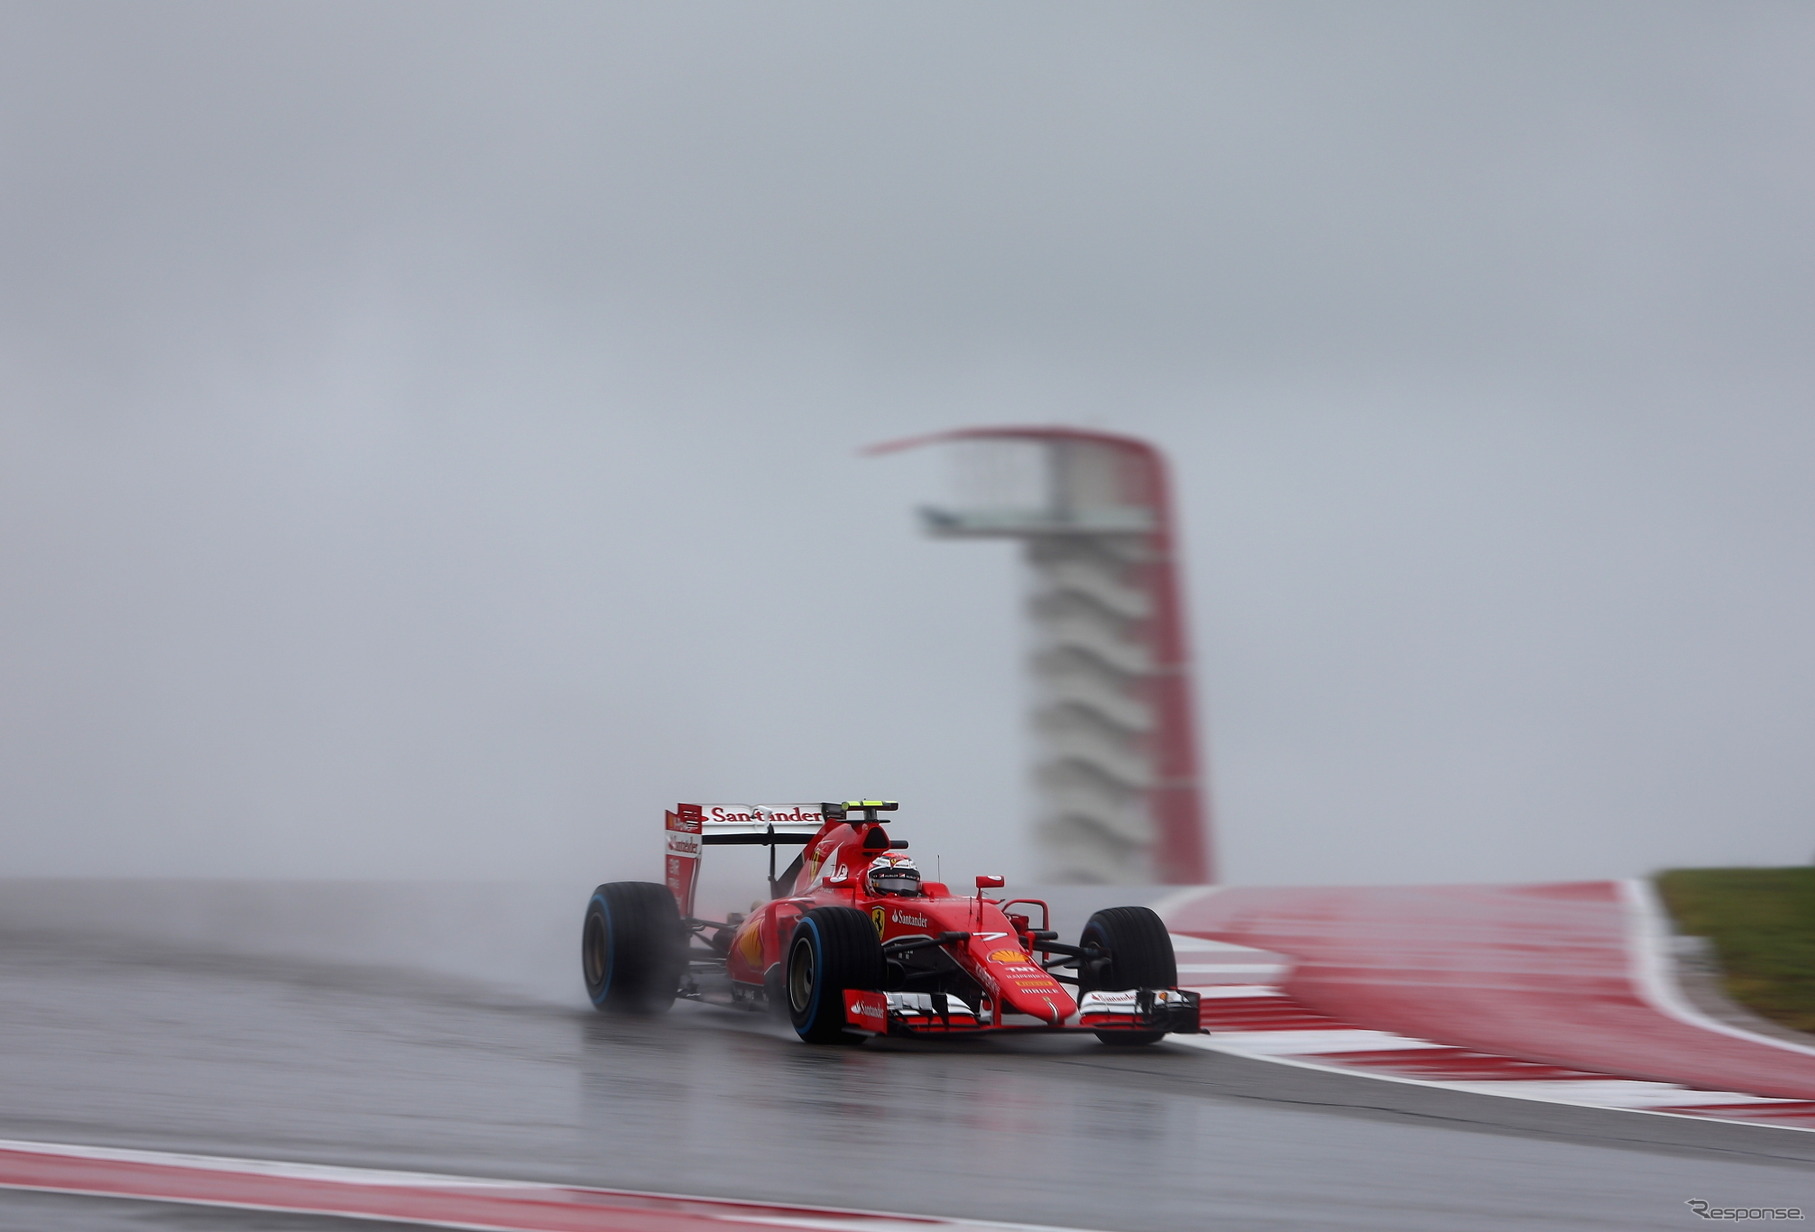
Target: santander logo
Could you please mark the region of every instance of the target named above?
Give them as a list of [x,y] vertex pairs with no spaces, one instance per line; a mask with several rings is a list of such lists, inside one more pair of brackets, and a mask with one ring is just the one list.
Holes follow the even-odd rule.
[[768,808],[761,806],[715,806],[706,809],[707,821],[722,823],[745,822],[785,822],[823,824],[823,814],[799,805]]

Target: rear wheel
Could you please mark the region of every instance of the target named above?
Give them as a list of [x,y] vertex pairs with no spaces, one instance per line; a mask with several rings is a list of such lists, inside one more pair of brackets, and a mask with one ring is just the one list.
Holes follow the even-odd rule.
[[583,976],[592,1005],[601,1011],[646,1014],[662,1012],[670,1007],[678,990],[685,963],[686,938],[672,893],[662,884],[618,881],[597,887],[586,911],[582,939]]
[[[1079,964],[1079,995],[1093,991],[1118,991],[1137,988],[1158,989],[1176,987],[1177,980],[1176,958],[1170,936],[1159,916],[1149,908],[1132,906],[1102,909],[1089,918],[1079,942],[1086,950],[1093,946],[1102,952],[1102,957]],[[1164,1031],[1122,1031],[1097,1031],[1098,1038],[1105,1043],[1119,1045],[1145,1045],[1163,1039]]]
[[881,988],[885,973],[884,958],[875,926],[864,912],[847,906],[815,907],[801,916],[794,929],[783,969],[783,982],[790,1020],[800,1038],[812,1044],[861,1043],[866,1036],[847,1030],[844,995],[847,990],[875,990]]

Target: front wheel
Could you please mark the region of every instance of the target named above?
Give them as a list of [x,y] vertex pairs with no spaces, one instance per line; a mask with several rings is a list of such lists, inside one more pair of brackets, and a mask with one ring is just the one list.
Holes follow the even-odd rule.
[[[1174,988],[1177,983],[1176,958],[1170,935],[1159,915],[1147,907],[1129,906],[1102,909],[1091,916],[1083,931],[1079,945],[1088,950],[1094,945],[1102,957],[1080,963],[1078,992],[1081,1000],[1084,993],[1095,991],[1117,991],[1139,988],[1157,989]],[[1116,1045],[1146,1045],[1164,1038],[1165,1031],[1123,1031],[1097,1031],[1100,1041]]]
[[582,945],[583,976],[591,1003],[600,1011],[645,1014],[657,1013],[669,1009],[678,991],[686,959],[686,939],[675,900],[665,885],[641,882],[617,882],[598,886],[589,902],[583,926]]
[[790,1020],[801,1039],[812,1044],[860,1044],[867,1036],[850,1031],[846,1025],[844,993],[849,990],[874,990],[881,987],[885,973],[884,957],[876,929],[864,912],[851,907],[829,906],[812,908],[801,916],[794,929],[785,960],[783,979]]

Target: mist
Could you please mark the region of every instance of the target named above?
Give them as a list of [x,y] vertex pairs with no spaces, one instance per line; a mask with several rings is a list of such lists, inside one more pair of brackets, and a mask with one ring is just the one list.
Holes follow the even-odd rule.
[[1078,423],[1152,438],[1176,467],[1216,842],[1227,879],[1254,884],[1634,876],[1664,865],[1807,862],[1813,852],[1815,369],[1815,14],[1799,4],[469,5],[13,4],[0,19],[0,866],[8,875],[538,879],[655,876],[662,809],[676,802],[901,798],[900,832],[947,871],[1027,871],[1019,574],[1008,546],[925,541],[910,511],[938,488],[930,458],[859,458],[866,443],[969,423]]

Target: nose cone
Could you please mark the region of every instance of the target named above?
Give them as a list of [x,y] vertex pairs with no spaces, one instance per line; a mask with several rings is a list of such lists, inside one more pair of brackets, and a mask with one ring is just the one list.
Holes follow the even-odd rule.
[[1041,1019],[1055,1027],[1077,1012],[1076,1002],[1063,986],[1014,943],[999,943],[981,955],[983,965],[999,986],[998,996],[1005,1010]]

